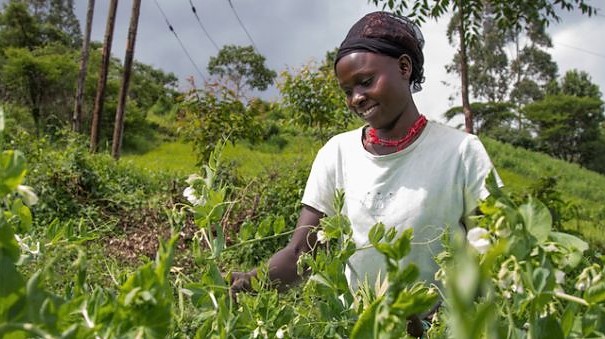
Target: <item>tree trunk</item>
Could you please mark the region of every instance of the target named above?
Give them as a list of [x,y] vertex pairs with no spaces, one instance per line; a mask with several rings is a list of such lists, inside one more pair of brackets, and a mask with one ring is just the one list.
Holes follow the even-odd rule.
[[102,61],[94,108],[91,125],[90,152],[95,153],[97,149],[99,138],[100,121],[104,103],[105,89],[111,53],[111,48],[113,37],[118,0],[111,0],[110,5],[105,34],[104,43],[102,54]]
[[473,122],[473,114],[470,105],[469,94],[468,71],[467,44],[465,35],[464,18],[465,13],[464,6],[465,0],[459,0],[458,6],[459,10],[460,22],[458,28],[458,33],[460,41],[460,62],[461,84],[461,89],[462,105],[465,118],[465,129],[467,133],[474,133]]
[[74,110],[72,118],[72,130],[75,132],[81,132],[82,115],[83,117],[82,110],[84,93],[85,81],[87,73],[87,69],[89,56],[89,48],[93,17],[94,12],[95,0],[89,0],[88,2],[86,22],[86,29],[82,46],[80,67],[78,79]]
[[133,0],[133,4],[128,36],[127,47],[126,47],[123,76],[115,119],[112,146],[112,155],[116,161],[120,156],[124,123],[124,113],[128,91],[134,53],[139,17],[140,12],[141,0]]

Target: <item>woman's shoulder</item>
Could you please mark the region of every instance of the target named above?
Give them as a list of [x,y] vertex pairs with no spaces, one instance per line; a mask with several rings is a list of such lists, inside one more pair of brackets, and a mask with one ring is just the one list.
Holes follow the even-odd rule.
[[326,142],[325,146],[338,147],[349,147],[353,145],[358,145],[360,142],[362,133],[364,127],[360,127],[355,129],[340,133],[333,136]]
[[467,143],[472,141],[479,140],[477,136],[451,126],[439,122],[431,121],[429,122],[430,130],[430,135],[432,139],[436,139],[440,142],[446,142],[454,144]]

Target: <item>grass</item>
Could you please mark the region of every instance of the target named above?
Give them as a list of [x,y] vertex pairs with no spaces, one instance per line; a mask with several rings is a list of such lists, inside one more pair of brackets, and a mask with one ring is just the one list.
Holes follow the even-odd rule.
[[[233,163],[236,167],[236,173],[243,178],[254,178],[266,171],[295,163],[301,164],[301,166],[310,166],[321,143],[305,137],[296,136],[289,139],[288,143],[283,149],[279,150],[271,145],[264,144],[252,145],[245,143],[228,144],[225,148],[222,159],[224,163]],[[174,141],[165,143],[149,152],[142,154],[130,154],[122,156],[122,160],[144,170],[170,172],[180,176],[185,176],[199,171],[196,155],[192,145],[178,141]]]
[[196,172],[198,168],[196,165],[196,157],[192,146],[188,144],[176,141],[162,143],[159,147],[143,154],[128,154],[123,156],[121,160],[129,163],[141,169],[156,172],[171,172],[181,176]]

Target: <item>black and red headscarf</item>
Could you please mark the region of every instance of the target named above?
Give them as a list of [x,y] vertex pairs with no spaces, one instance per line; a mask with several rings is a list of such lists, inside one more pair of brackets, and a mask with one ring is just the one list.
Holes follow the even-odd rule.
[[399,16],[392,13],[381,11],[367,14],[363,17],[352,26],[344,40],[340,46],[335,59],[334,66],[343,57],[353,52],[364,51],[386,55],[397,58],[404,54],[408,55],[412,61],[411,87],[413,92],[417,92],[421,90],[421,84],[424,80],[423,71],[424,56],[422,50],[424,43],[424,39],[417,25],[406,17]]

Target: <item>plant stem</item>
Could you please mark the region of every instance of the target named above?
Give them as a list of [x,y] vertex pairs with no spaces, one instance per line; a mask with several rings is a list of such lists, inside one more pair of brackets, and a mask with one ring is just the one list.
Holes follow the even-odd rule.
[[224,251],[232,250],[242,246],[245,245],[276,238],[291,234],[295,232],[295,230],[292,230],[288,231],[257,239],[253,239],[242,242],[235,244],[232,245],[224,249]]
[[563,292],[556,291],[554,292],[555,296],[556,296],[562,299],[580,304],[584,306],[590,306],[587,301],[583,299],[572,295],[567,294]]

